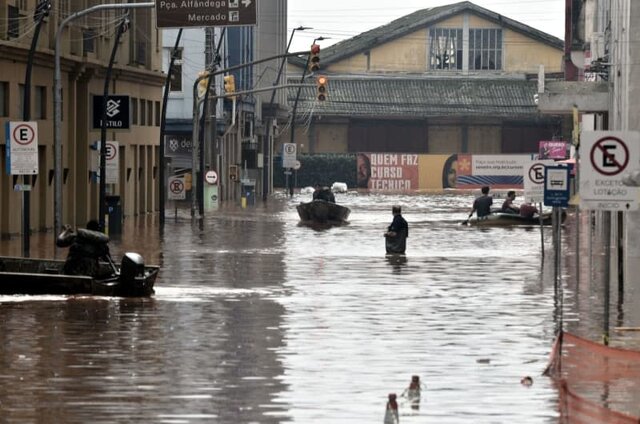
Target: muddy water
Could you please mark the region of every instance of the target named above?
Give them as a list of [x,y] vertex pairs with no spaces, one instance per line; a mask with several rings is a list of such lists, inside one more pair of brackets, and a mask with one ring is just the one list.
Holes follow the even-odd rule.
[[[543,267],[539,229],[509,228],[478,229],[459,225],[468,212],[472,194],[447,194],[415,196],[339,194],[337,200],[353,209],[349,225],[320,231],[299,225],[294,206],[311,195],[280,198],[245,209],[229,205],[193,224],[188,210],[168,211],[164,234],[159,233],[156,216],[127,220],[123,237],[112,242],[114,258],[129,250],[141,252],[148,262],[163,266],[152,299],[131,299],[0,296],[0,419],[9,422],[113,423],[118,422],[197,423],[382,423],[388,392],[399,394],[401,423],[552,423],[557,421],[557,393],[549,379],[539,376],[546,364],[557,323],[552,266]],[[385,258],[383,233],[390,222],[392,204],[400,204],[411,229],[406,260]],[[420,376],[423,385],[420,409],[412,409],[401,395],[414,374]],[[64,251],[54,252],[51,234],[32,238],[32,257],[64,256]],[[20,255],[19,239],[0,243],[1,255]],[[521,386],[520,379],[527,375],[534,377],[532,387]],[[577,321],[580,314],[567,312],[567,322]],[[546,246],[550,250],[550,230],[544,231]]]

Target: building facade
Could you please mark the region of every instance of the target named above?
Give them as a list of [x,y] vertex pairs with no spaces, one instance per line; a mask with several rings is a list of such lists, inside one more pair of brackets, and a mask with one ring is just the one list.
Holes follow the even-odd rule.
[[[264,59],[284,54],[286,49],[287,0],[264,0],[257,3],[257,25],[246,26],[184,30],[179,53],[180,59],[176,67],[181,79],[174,79],[169,96],[166,135],[166,153],[172,166],[169,172],[182,173],[186,168],[191,173],[191,149],[193,134],[193,84],[199,72],[206,70],[225,71],[216,78],[212,85],[210,111],[215,110],[208,118],[204,132],[205,170],[215,170],[218,176],[218,194],[221,201],[238,201],[248,193],[252,200],[265,196],[270,190],[272,178],[267,159],[278,135],[274,130],[288,119],[286,105],[286,95],[283,90],[252,91],[271,87],[275,84],[282,59],[276,59],[254,64]],[[165,30],[165,40],[164,69],[167,69],[177,30]],[[230,75],[235,78],[235,91],[248,93],[226,97],[224,77]],[[285,81],[285,68],[279,81]],[[237,68],[226,72],[227,68]]]
[[[583,131],[599,130],[622,131],[640,131],[640,122],[637,118],[640,111],[640,102],[635,94],[640,92],[640,60],[640,46],[636,41],[640,35],[640,29],[636,26],[640,19],[640,3],[633,0],[566,0],[565,59],[566,81],[548,85],[540,98],[540,110],[546,113],[562,113],[568,115],[577,112],[582,128],[576,128],[576,138]],[[638,287],[633,277],[640,272],[640,211],[625,211],[612,214],[612,232],[619,249],[612,249],[613,257],[611,264],[612,276],[617,276],[628,287]],[[602,234],[608,221],[603,219],[603,212],[598,212],[596,232]],[[640,172],[640,164],[628,164],[631,171]]]
[[[301,153],[400,152],[442,154],[472,153],[492,154],[537,152],[539,141],[562,136],[563,120],[559,117],[540,114],[536,107],[539,74],[553,79],[562,75],[563,40],[468,2],[461,3],[421,10],[322,50],[320,69],[305,80],[312,86],[319,73],[328,77],[326,101],[318,101],[315,87],[305,87],[298,99],[295,90],[289,91],[289,104],[298,110],[294,139]],[[292,82],[299,79],[306,62],[301,59],[290,59]]]
[[[123,18],[123,10],[107,10],[89,14],[70,22],[61,33],[62,119],[62,172],[63,178],[61,216],[63,224],[83,225],[90,219],[98,219],[99,184],[97,179],[98,157],[92,146],[100,137],[100,129],[92,125],[94,112],[93,99],[103,94],[106,70],[114,42],[116,28]],[[129,96],[130,126],[129,130],[108,130],[107,141],[118,141],[117,164],[117,182],[107,184],[107,195],[120,196],[123,215],[129,217],[156,211],[158,207],[157,177],[160,113],[163,78],[161,70],[161,34],[155,27],[154,9],[131,9],[128,15],[129,27],[120,40],[108,94]],[[102,3],[96,0],[86,0],[79,2],[55,2],[43,26],[35,54],[31,87],[31,119],[38,124],[38,172],[32,182],[30,216],[30,231],[48,231],[54,226],[54,157],[53,92],[55,35],[62,20],[74,13]],[[7,0],[0,8],[0,125],[22,120],[22,106],[27,58],[31,41],[36,0]],[[6,139],[0,139],[0,165],[3,171],[0,175],[0,236],[11,236],[21,232],[21,192],[14,191],[15,177],[6,173]]]

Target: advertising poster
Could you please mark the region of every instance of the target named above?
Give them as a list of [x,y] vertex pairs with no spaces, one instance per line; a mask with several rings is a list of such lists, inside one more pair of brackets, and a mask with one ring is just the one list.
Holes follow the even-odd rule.
[[558,159],[562,160],[568,158],[569,150],[569,146],[567,142],[561,141],[539,141],[539,152],[538,159],[542,160],[549,159]]
[[419,155],[419,189],[424,190],[438,190],[452,188],[456,188],[457,174],[457,153],[450,155]]
[[457,188],[467,189],[468,188],[478,188],[484,186],[489,186],[493,188],[511,188],[522,189],[524,185],[523,176],[524,170],[531,161],[534,155],[477,155],[459,154],[457,164]]
[[386,153],[357,153],[357,188],[366,188],[376,191],[390,191],[399,192],[419,189],[419,175],[418,154]]

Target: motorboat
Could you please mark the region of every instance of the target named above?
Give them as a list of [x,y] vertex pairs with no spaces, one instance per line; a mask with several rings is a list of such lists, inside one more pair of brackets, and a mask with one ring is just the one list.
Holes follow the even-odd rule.
[[347,222],[347,220],[351,212],[349,208],[332,202],[317,199],[310,202],[303,202],[296,206],[301,221],[304,222],[339,225]]
[[129,252],[124,254],[122,261],[118,264],[111,261],[107,262],[100,262],[99,277],[80,275],[68,275],[63,272],[65,260],[25,258],[15,257],[0,257],[0,295],[91,295],[129,297],[143,297],[152,295],[154,291],[153,287],[160,267],[145,265],[142,256],[136,253]]

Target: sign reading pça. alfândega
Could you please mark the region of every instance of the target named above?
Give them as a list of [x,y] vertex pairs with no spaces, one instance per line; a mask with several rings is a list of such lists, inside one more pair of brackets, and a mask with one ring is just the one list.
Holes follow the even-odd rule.
[[29,121],[31,122],[6,122],[6,170],[8,175],[33,175],[38,174],[38,129],[37,122]]
[[226,26],[257,25],[256,0],[155,0],[156,7],[157,27],[163,28]]

